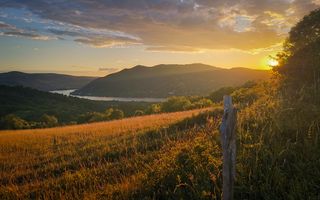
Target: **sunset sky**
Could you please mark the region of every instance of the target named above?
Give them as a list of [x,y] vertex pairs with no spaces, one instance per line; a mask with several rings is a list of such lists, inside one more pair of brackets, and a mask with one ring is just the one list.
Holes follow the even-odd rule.
[[273,55],[281,49],[281,44],[292,26],[306,14],[320,6],[320,0],[164,0],[31,0],[0,0],[0,71],[53,72],[81,75],[100,76],[139,64],[150,66],[158,64],[175,63],[181,64],[190,63],[203,63],[221,67],[246,67],[266,70],[268,55]]

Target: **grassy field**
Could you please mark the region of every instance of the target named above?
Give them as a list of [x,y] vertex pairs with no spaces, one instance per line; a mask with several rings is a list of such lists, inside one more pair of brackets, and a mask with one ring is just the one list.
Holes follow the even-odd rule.
[[[62,127],[58,128],[0,132],[0,199],[140,199],[221,199],[221,167],[222,169],[220,142],[218,127],[221,121],[222,107],[216,108],[138,117],[114,121]],[[301,112],[300,107],[287,109],[281,100],[274,95],[275,88],[269,84],[261,84],[234,94],[234,99],[248,99],[243,103],[238,103],[237,140],[237,157],[235,189],[234,191],[236,199],[265,199],[269,200],[296,199],[318,200],[320,196],[320,112],[314,108],[308,112]]]
[[[45,129],[13,131],[0,131],[0,199],[112,199],[171,198],[183,195],[192,195],[210,198],[219,194],[219,186],[215,185],[219,176],[220,158],[220,149],[215,143],[215,132],[218,121],[212,118],[212,111],[199,110],[137,117],[114,121]],[[186,184],[181,181],[187,178],[195,185]],[[194,187],[200,187],[203,189],[195,191]],[[188,158],[193,155],[192,160]]]

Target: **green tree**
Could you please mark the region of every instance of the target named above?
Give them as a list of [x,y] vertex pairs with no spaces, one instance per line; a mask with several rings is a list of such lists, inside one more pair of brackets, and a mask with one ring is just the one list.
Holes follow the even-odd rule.
[[90,122],[96,122],[108,120],[108,117],[103,113],[95,112],[93,112],[89,115],[91,115],[89,120],[87,121]]
[[183,96],[177,97],[173,96],[175,97],[169,97],[166,101],[161,104],[161,110],[165,112],[169,112],[182,111],[186,110],[190,108],[191,108],[192,104],[191,104],[190,100]]
[[134,115],[137,116],[141,116],[145,114],[144,111],[140,110],[136,110]]
[[299,99],[303,101],[308,101],[320,103],[320,27],[320,9],[317,9],[306,16],[290,31],[289,36],[284,46],[284,51],[278,54],[277,58],[280,64],[274,70],[280,74],[283,80],[282,89],[283,94],[292,99]]
[[110,119],[110,115],[111,117],[112,113],[114,110],[113,108],[110,108],[106,109],[105,113],[107,118]]
[[109,117],[111,120],[117,119],[121,119],[124,118],[124,112],[122,110],[118,109],[113,109]]
[[161,105],[159,104],[153,104],[149,106],[146,112],[149,114],[156,114],[161,112]]
[[196,108],[204,108],[209,107],[213,105],[213,102],[209,99],[206,98],[202,98],[197,101],[193,103],[193,107]]
[[237,89],[238,88],[232,87],[223,87],[211,93],[208,98],[210,98],[212,101],[217,103],[222,101],[223,100],[223,96],[225,95],[229,95]]
[[107,115],[108,114],[96,112],[88,112],[84,114],[79,116],[78,120],[76,121],[79,123],[86,123],[95,122],[104,121],[109,119]]
[[242,85],[238,87],[223,87],[211,93],[208,97],[211,100],[216,103],[221,102],[223,100],[223,96],[226,95],[230,95],[235,91],[242,88],[245,89],[251,88],[257,85],[258,84],[254,81],[248,81]]
[[317,9],[313,11],[308,15],[307,15],[295,26],[290,30],[289,36],[286,43],[285,44],[285,51],[289,52],[291,55],[309,45],[318,41],[320,37],[320,9]]
[[28,122],[17,116],[13,114],[8,114],[10,115],[7,115],[1,119],[1,128],[4,129],[22,129],[29,128],[29,126]]
[[44,127],[53,127],[58,125],[58,120],[55,116],[51,115],[44,114],[44,116],[43,114],[40,120]]

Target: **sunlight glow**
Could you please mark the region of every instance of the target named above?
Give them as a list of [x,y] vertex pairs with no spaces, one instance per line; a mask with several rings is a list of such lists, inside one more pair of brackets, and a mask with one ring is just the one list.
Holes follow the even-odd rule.
[[279,65],[279,62],[277,60],[273,59],[270,59],[268,60],[268,64],[270,67],[274,67]]

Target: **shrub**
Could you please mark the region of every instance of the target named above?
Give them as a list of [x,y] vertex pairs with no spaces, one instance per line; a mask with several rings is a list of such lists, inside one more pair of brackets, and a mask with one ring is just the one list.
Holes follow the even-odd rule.
[[137,116],[141,116],[145,114],[144,111],[140,110],[136,110],[134,115]]
[[195,108],[204,108],[209,107],[213,105],[213,103],[210,99],[202,98],[197,101],[193,103],[192,107]]
[[124,114],[122,110],[118,109],[112,109],[112,111],[108,117],[110,117],[108,118],[112,120],[117,119],[122,119],[124,116]]
[[166,101],[161,104],[161,110],[164,112],[170,112],[181,111],[189,109],[192,105],[190,101],[190,100],[187,99],[187,97],[180,96],[182,97],[171,97]]
[[156,114],[161,112],[161,105],[159,104],[153,104],[149,106],[146,112],[146,113],[151,114]]
[[44,114],[41,118],[40,120],[44,128],[45,127],[53,127],[57,125],[58,125],[58,120],[55,116]]
[[29,128],[29,126],[28,122],[17,116],[13,114],[9,114],[2,118],[0,122],[1,129],[22,129]]

